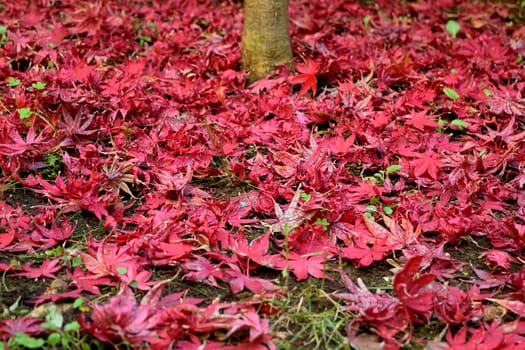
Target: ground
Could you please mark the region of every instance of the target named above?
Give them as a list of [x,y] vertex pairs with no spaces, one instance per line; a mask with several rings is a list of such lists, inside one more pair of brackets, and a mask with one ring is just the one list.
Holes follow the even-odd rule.
[[284,66],[253,84],[240,67],[242,18],[241,1],[40,1],[0,2],[0,349],[44,348],[195,349],[522,349],[525,338],[525,314],[523,252],[525,244],[525,89],[523,8],[512,2],[452,1],[289,1],[294,69]]

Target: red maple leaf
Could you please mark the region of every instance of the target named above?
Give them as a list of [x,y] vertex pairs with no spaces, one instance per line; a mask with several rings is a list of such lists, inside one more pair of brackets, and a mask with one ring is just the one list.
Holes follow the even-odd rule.
[[[400,216],[389,216],[381,214],[384,224],[388,227],[390,231],[385,231],[389,237],[388,243],[395,245],[395,249],[400,249],[408,244],[417,242],[418,239],[421,234],[422,230],[421,226],[419,225],[415,228],[408,219]],[[364,216],[364,221],[369,231],[377,236],[385,233],[382,229],[382,226]]]
[[398,299],[385,293],[381,290],[376,292],[375,294],[369,291],[366,285],[358,278],[357,286],[346,274],[341,273],[342,280],[349,293],[334,293],[335,296],[344,300],[348,303],[347,309],[358,314],[357,323],[361,320],[372,323],[376,327],[379,334],[386,340],[392,340],[393,336],[400,331],[403,331],[407,323],[402,313],[400,313],[400,304]]
[[53,279],[57,277],[53,274],[63,268],[65,266],[61,265],[57,266],[60,262],[60,258],[56,258],[52,260],[46,258],[43,263],[39,267],[35,268],[28,266],[23,266],[20,268],[26,272],[16,273],[14,276],[21,276],[36,279],[36,278],[45,277]]
[[517,260],[508,253],[504,251],[495,249],[491,249],[483,253],[479,256],[485,256],[488,262],[492,264],[505,270],[509,270],[511,266],[511,262],[516,264]]
[[0,339],[6,340],[14,336],[18,333],[23,333],[29,335],[37,335],[43,332],[45,330],[40,325],[43,321],[34,318],[28,317],[18,317],[13,319],[9,318],[4,320],[0,320]]
[[11,156],[20,155],[27,152],[32,153],[37,153],[42,147],[47,146],[47,142],[48,142],[45,138],[45,134],[48,128],[44,129],[37,135],[33,126],[31,126],[25,136],[25,140],[21,135],[15,128],[11,129],[8,134],[11,139],[11,141],[7,143],[0,143],[0,153],[7,156]]
[[57,303],[61,301],[75,299],[80,297],[83,291],[82,289],[77,289],[64,292],[57,292],[53,290],[49,290],[45,293],[40,295],[34,299],[35,306],[37,306],[47,302]]
[[68,110],[67,108],[62,108],[62,118],[58,122],[59,130],[64,133],[66,137],[62,140],[61,145],[64,146],[69,146],[76,145],[75,140],[92,135],[100,130],[97,129],[90,129],[93,123],[95,116],[94,114],[82,113],[82,111],[73,112]]
[[425,127],[429,127],[434,128],[438,127],[438,123],[432,119],[427,115],[428,109],[423,109],[422,111],[418,112],[413,111],[409,114],[405,116],[407,124],[412,126],[417,129],[424,131]]
[[368,266],[375,261],[382,260],[385,254],[391,252],[395,245],[387,245],[388,236],[384,235],[382,238],[378,238],[371,246],[367,244],[357,237],[354,238],[355,246],[351,247],[341,248],[341,256],[350,259],[354,260],[359,259],[359,266]]
[[353,185],[348,187],[348,191],[352,193],[348,197],[349,200],[356,203],[360,201],[367,200],[376,196],[380,196],[383,192],[383,189],[370,181],[359,181],[358,185]]
[[327,257],[322,254],[314,255],[313,254],[301,255],[294,252],[289,252],[287,259],[283,259],[277,264],[277,268],[286,268],[290,269],[295,276],[298,281],[306,279],[308,275],[312,276],[316,278],[323,278],[330,279],[330,277],[324,273]]
[[265,77],[253,83],[249,86],[250,91],[254,93],[259,93],[264,90],[268,90],[272,89],[285,82],[285,79],[281,77],[282,78],[276,78],[270,79],[269,77]]
[[479,339],[476,339],[476,337],[473,337],[467,341],[467,326],[463,326],[454,336],[450,330],[447,332],[446,339],[450,347],[448,348],[451,350],[473,350],[477,349]]
[[160,242],[156,240],[151,240],[150,245],[148,251],[149,258],[156,264],[166,264],[170,262],[176,261],[190,253],[194,249],[192,244],[183,240],[177,240],[166,242]]
[[511,85],[508,87],[502,86],[496,87],[492,89],[492,95],[487,100],[487,104],[489,107],[491,112],[499,115],[506,114],[514,116],[525,116],[525,98],[523,98],[520,87],[515,85]]
[[81,292],[84,290],[99,296],[101,292],[98,286],[111,286],[116,285],[112,278],[108,276],[104,277],[98,277],[93,275],[88,272],[84,272],[81,268],[76,267],[73,273],[66,271],[68,277],[78,288]]
[[95,65],[87,65],[84,60],[80,60],[74,67],[66,68],[62,68],[58,74],[59,79],[65,82],[65,81],[84,82],[84,83],[88,82],[90,76],[93,72],[96,67]]
[[416,277],[423,259],[423,256],[416,256],[409,260],[401,271],[397,273],[394,279],[393,286],[396,294],[405,307],[411,311],[428,317],[430,311],[434,306],[434,299],[436,295],[435,291],[430,291],[427,287],[436,277],[432,274],[426,274]]
[[522,141],[525,137],[525,131],[517,133],[515,129],[519,130],[519,127],[515,126],[516,122],[515,115],[512,115],[510,120],[508,124],[504,127],[500,127],[501,124],[498,124],[497,130],[495,131],[487,127],[486,135],[484,134],[478,134],[478,137],[486,141],[485,143],[494,142],[494,143],[502,141],[509,146],[517,142]]
[[378,83],[381,88],[386,88],[399,83],[405,82],[410,79],[410,73],[413,67],[413,63],[408,52],[406,52],[398,61],[391,59],[391,64],[382,68],[378,72]]
[[[503,349],[519,349],[523,348],[523,322],[516,321],[502,324],[498,321],[495,321],[490,324],[483,323],[480,328],[477,328],[464,326],[453,336],[450,330],[447,332],[446,339],[449,344],[448,350],[480,350]],[[469,335],[467,338],[467,331]]]
[[149,290],[152,282],[147,282],[151,276],[152,272],[142,269],[141,267],[134,264],[132,264],[127,267],[126,268],[125,272],[120,274],[119,276],[120,280],[126,284],[131,285],[135,285],[137,289],[144,290]]
[[[228,337],[237,332],[241,330],[249,330],[249,341],[254,342],[259,339],[264,338],[269,332],[269,323],[267,319],[261,319],[259,315],[255,311],[251,309],[241,310],[241,317],[236,319],[231,323],[231,327],[225,337]],[[253,347],[247,347],[247,349],[251,349]]]
[[138,266],[142,266],[143,262],[142,258],[131,253],[127,247],[124,247],[113,244],[101,243],[98,248],[95,256],[85,253],[80,253],[80,256],[87,270],[96,277],[112,276],[121,278],[124,275],[126,275],[128,269],[133,265]]
[[31,237],[32,240],[41,244],[40,249],[46,249],[53,246],[59,242],[67,240],[72,235],[75,230],[76,226],[72,225],[68,219],[64,217],[61,223],[55,221],[51,223],[51,227],[47,228],[46,226],[35,223],[35,229],[32,234]]
[[82,177],[67,176],[67,184],[62,177],[58,176],[55,180],[55,184],[46,181],[40,176],[36,177],[28,177],[24,184],[31,187],[35,186],[39,186],[43,189],[34,189],[35,192],[41,193],[50,198],[61,203],[65,206],[64,210],[68,211],[72,211],[80,209],[86,209],[94,213],[98,219],[102,219],[102,216],[108,216],[109,214],[106,208],[107,203],[109,200],[109,194],[99,194],[101,190],[100,184],[103,180],[102,175],[93,173],[89,180]]
[[81,322],[85,329],[89,331],[98,338],[104,341],[112,343],[115,340],[125,339],[129,344],[138,345],[145,341],[154,341],[157,336],[155,329],[162,318],[162,313],[158,311],[154,305],[138,304],[134,294],[127,286],[117,296],[110,298],[108,303],[103,305],[99,304],[93,306],[92,318],[95,324],[91,324],[82,319]]
[[220,264],[213,264],[205,258],[201,256],[195,256],[193,260],[184,263],[182,266],[184,270],[189,271],[183,276],[188,280],[201,282],[205,281],[213,286],[218,287],[217,279],[224,280],[225,273],[224,270],[220,268]]
[[477,302],[485,299],[491,294],[480,294],[479,289],[475,286],[471,287],[469,291],[465,292],[460,289],[450,286],[445,286],[438,294],[437,302],[435,303],[434,310],[437,316],[442,319],[448,324],[458,325],[468,321],[468,320],[481,317],[483,306]]
[[407,106],[419,108],[423,108],[428,105],[429,101],[433,101],[437,95],[435,88],[423,80],[424,81],[416,82],[417,88],[409,89],[405,91],[406,104]]
[[[90,275],[86,275],[87,279],[96,279],[109,276],[117,279],[126,284],[135,283],[139,289],[146,290],[150,288],[147,281],[152,273],[143,269],[144,260],[140,257],[131,253],[127,247],[123,247],[116,245],[103,243],[99,245],[95,256],[85,253],[79,253],[80,257]],[[89,284],[84,288],[93,288]],[[79,279],[80,283],[84,282]]]
[[432,179],[437,180],[438,174],[439,169],[444,165],[442,161],[436,153],[428,151],[424,153],[411,152],[417,159],[413,159],[410,163],[414,170],[414,175],[419,178],[424,174],[427,173]]
[[245,287],[253,293],[259,294],[263,294],[267,291],[275,291],[280,288],[268,280],[261,278],[253,277],[248,275],[244,273],[239,269],[237,265],[230,264],[230,268],[225,268],[224,280],[228,283],[230,287],[233,294],[241,293]]
[[337,154],[347,154],[353,145],[356,139],[356,135],[352,134],[347,138],[345,139],[342,135],[338,135],[334,137],[327,140],[327,147],[332,153]]
[[248,245],[247,239],[241,231],[236,239],[232,247],[232,249],[239,259],[250,268],[250,260],[256,263],[254,267],[258,265],[269,267],[275,267],[277,261],[280,257],[277,255],[271,255],[267,254],[269,246],[270,231],[267,231],[266,233],[254,239]]
[[8,229],[8,232],[6,233],[0,233],[0,249],[7,248],[5,247],[9,246],[14,239],[15,237],[15,231],[12,229]]
[[304,95],[310,88],[314,96],[316,95],[317,87],[317,76],[320,71],[320,65],[313,61],[307,59],[306,64],[296,64],[296,69],[301,73],[290,79],[290,83],[295,84],[302,84],[302,87],[298,95]]
[[516,314],[521,317],[525,317],[525,303],[520,301],[514,300],[500,299],[496,299],[490,298],[486,300],[489,300],[498,304],[508,310]]

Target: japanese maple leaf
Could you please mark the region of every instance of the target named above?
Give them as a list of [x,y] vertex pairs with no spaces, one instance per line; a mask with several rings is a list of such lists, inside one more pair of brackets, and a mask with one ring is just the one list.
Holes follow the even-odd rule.
[[327,142],[327,146],[330,151],[335,154],[344,154],[348,152],[351,148],[354,143],[356,138],[356,137],[355,133],[351,135],[345,139],[342,135],[338,135],[334,137],[329,139]]
[[313,255],[314,254],[301,255],[294,252],[289,252],[287,259],[283,259],[277,264],[277,268],[286,268],[290,269],[295,276],[298,281],[306,279],[308,275],[312,276],[316,278],[325,278],[330,279],[330,277],[324,273],[325,267],[326,258],[323,254]]
[[186,242],[183,240],[178,240],[167,242],[160,242],[156,239],[152,239],[150,244],[148,254],[150,259],[156,264],[166,264],[170,262],[176,261],[183,257],[187,255],[194,249],[191,243]]
[[427,105],[429,101],[433,101],[436,96],[436,91],[433,86],[429,86],[426,82],[422,81],[415,84],[414,88],[406,90],[405,95],[406,101],[406,105],[412,107],[423,108]]
[[434,300],[436,293],[432,291],[429,291],[427,287],[435,278],[434,274],[425,274],[417,277],[423,256],[417,256],[410,259],[402,270],[395,275],[393,284],[394,290],[399,299],[404,305],[408,309],[419,314],[424,314],[425,316],[429,316],[429,312],[434,306]]
[[[387,231],[389,238],[388,242],[396,246],[397,250],[411,243],[417,242],[418,239],[421,234],[422,230],[421,226],[419,225],[415,228],[407,218],[396,216],[391,217],[383,214],[381,214],[384,223],[389,228],[390,232]],[[374,228],[377,229],[376,236],[382,232],[380,225],[364,216],[365,225],[371,233],[375,233]]]
[[132,345],[138,346],[145,341],[153,341],[157,336],[155,329],[161,320],[162,314],[154,305],[138,304],[134,294],[128,287],[125,287],[120,294],[109,299],[109,303],[94,305],[92,314],[93,324],[89,323],[82,319],[81,320],[82,327],[89,331],[99,339],[111,343],[115,340],[120,342],[122,338]]
[[97,248],[96,257],[86,253],[80,253],[80,256],[87,270],[92,274],[94,278],[109,276],[115,277],[128,284],[134,280],[141,285],[141,289],[148,289],[145,282],[151,274],[143,269],[143,259],[130,253],[128,248],[104,243]]
[[35,189],[34,191],[42,194],[64,205],[64,210],[71,211],[82,209],[90,210],[98,219],[102,219],[102,216],[109,216],[106,206],[109,199],[110,194],[99,195],[100,189],[100,182],[103,180],[100,174],[93,173],[89,180],[82,177],[67,176],[67,183],[60,175],[55,180],[55,184],[46,181],[40,175],[37,177],[28,177],[24,184],[31,187],[39,185],[43,189]]
[[419,130],[424,131],[426,127],[434,128],[438,127],[438,123],[432,119],[427,115],[428,109],[423,109],[422,111],[418,112],[413,111],[409,114],[405,116],[406,120],[406,124],[410,125]]
[[35,229],[32,234],[31,237],[33,241],[43,243],[40,249],[46,249],[52,246],[61,241],[65,241],[72,235],[75,230],[76,226],[75,225],[71,225],[69,220],[64,217],[61,224],[54,222],[51,223],[51,228],[48,228],[42,225],[35,223]]
[[383,236],[382,238],[378,238],[373,245],[368,245],[358,237],[354,237],[355,246],[351,247],[346,247],[341,249],[341,256],[348,259],[355,260],[359,260],[359,266],[368,266],[375,261],[382,260],[385,254],[391,252],[394,246],[386,244],[389,236]]
[[486,143],[493,142],[499,142],[500,140],[504,142],[508,145],[511,145],[524,139],[525,137],[525,131],[518,133],[513,130],[520,128],[515,126],[516,122],[515,116],[513,114],[508,124],[500,130],[500,126],[499,124],[496,131],[495,131],[487,127],[487,134],[478,134],[478,137],[486,141]]
[[[96,67],[95,65],[88,65],[82,60],[76,63],[74,67],[68,68],[61,68],[58,74],[59,79],[63,81],[84,82],[84,83],[88,82],[90,76],[93,72]],[[75,126],[72,130],[77,128]]]
[[295,175],[297,171],[297,166],[299,165],[300,161],[298,157],[287,152],[276,152],[274,155],[274,160],[279,163],[282,163],[282,165],[278,164],[273,164],[273,168],[278,174],[284,178],[289,178]]
[[248,264],[252,261],[259,265],[270,267],[274,267],[278,256],[274,255],[269,255],[267,254],[269,246],[270,231],[267,231],[266,233],[256,238],[249,243],[241,231],[236,238],[232,248],[233,252],[241,259],[246,259]]
[[242,227],[242,225],[251,224],[259,221],[255,219],[251,219],[247,218],[251,210],[251,206],[242,204],[240,200],[241,199],[237,198],[236,199],[228,200],[224,203],[226,205],[223,206],[221,216],[231,225],[235,227]]
[[249,309],[241,313],[242,317],[238,318],[231,323],[231,328],[225,336],[226,339],[235,333],[241,330],[249,330],[249,341],[252,342],[256,341],[258,339],[262,338],[269,333],[269,321],[266,319],[261,319],[260,316],[253,310]]
[[389,87],[397,83],[404,82],[408,79],[413,66],[412,60],[407,51],[399,61],[392,60],[391,64],[383,68],[378,71],[378,82],[380,87],[383,88]]
[[473,266],[470,267],[479,279],[476,279],[474,283],[481,289],[491,288],[503,286],[507,283],[508,275],[503,275],[492,274],[488,272],[478,269]]
[[8,134],[12,142],[0,144],[0,153],[7,156],[11,156],[18,155],[28,152],[32,153],[37,152],[39,148],[46,144],[47,140],[46,142],[44,135],[47,129],[42,130],[37,136],[33,124],[29,129],[24,139],[15,129],[11,129]]
[[[520,334],[523,334],[522,326],[515,322],[504,324],[499,324],[499,321],[495,321],[490,324],[482,324],[482,328],[468,328],[464,325],[453,337],[450,329],[447,333],[446,339],[449,344],[448,350],[481,350],[504,349],[521,349],[523,340]],[[467,338],[467,329],[470,336]]]
[[14,239],[15,237],[15,230],[9,228],[7,233],[0,233],[0,249],[7,248],[5,247],[9,246]]
[[119,275],[120,280],[126,284],[130,285],[135,284],[137,289],[144,290],[149,290],[150,288],[151,282],[147,282],[151,276],[151,271],[141,269],[133,264],[126,267],[125,272],[120,274]]
[[508,87],[502,86],[492,89],[492,95],[488,99],[487,104],[489,107],[491,112],[498,115],[506,114],[514,116],[525,116],[525,98],[523,98],[519,87],[512,85]]
[[37,335],[43,332],[45,330],[40,325],[43,321],[34,318],[26,317],[20,317],[12,319],[9,318],[4,320],[0,320],[0,338],[5,340],[10,338],[14,336],[18,333],[23,333],[29,335]]
[[495,249],[492,249],[479,255],[481,256],[485,256],[488,262],[493,264],[498,267],[500,267],[505,270],[509,270],[511,266],[511,262],[516,264],[517,260],[508,253],[504,251]]
[[146,65],[146,61],[144,60],[140,60],[135,61],[130,60],[126,60],[125,64],[120,66],[119,68],[123,70],[129,76],[135,76],[141,73],[144,69]]
[[508,310],[516,314],[521,317],[525,317],[525,303],[520,301],[514,300],[498,299],[490,298],[486,300],[489,300],[498,304]]
[[[58,125],[60,131],[64,132],[66,136],[72,138],[82,136],[89,136],[97,132],[99,129],[90,129],[93,122],[95,115],[86,113],[83,111],[73,112],[74,117],[71,112],[65,108],[62,111],[63,119],[59,120]],[[74,140],[68,140],[68,142],[62,141],[62,144],[70,145],[74,145]]]
[[383,189],[379,187],[371,181],[359,181],[358,185],[349,186],[348,188],[351,193],[348,197],[352,201],[358,202],[364,200],[368,200],[373,197],[382,195]]
[[418,159],[414,159],[411,161],[411,165],[414,170],[414,175],[419,178],[424,174],[427,173],[432,179],[436,180],[437,178],[439,169],[444,165],[442,161],[435,152],[428,151],[424,153],[418,153],[414,152],[412,154]]
[[484,300],[487,296],[487,294],[480,294],[479,289],[475,286],[471,287],[467,293],[462,290],[451,286],[445,286],[445,288],[438,293],[438,302],[435,303],[434,310],[437,316],[442,319],[448,324],[458,325],[472,319],[481,317],[482,311],[482,306],[478,301]]
[[49,291],[45,293],[40,295],[34,299],[35,307],[42,304],[48,302],[56,303],[61,301],[75,299],[81,296],[83,289],[76,289],[64,292]]
[[270,90],[281,84],[285,83],[285,79],[281,77],[281,78],[270,79],[269,77],[265,77],[253,83],[248,87],[251,92],[254,93],[259,93],[262,91],[266,90]]
[[107,276],[103,277],[99,277],[95,276],[88,272],[85,272],[81,269],[77,267],[72,274],[66,270],[68,276],[78,288],[79,290],[83,291],[87,291],[96,295],[100,295],[101,292],[98,286],[114,286],[115,283],[111,277]]
[[[359,313],[361,317],[371,322],[378,323],[387,322],[394,319],[398,313],[399,301],[398,299],[385,293],[381,290],[377,291],[375,294],[369,291],[367,287],[361,279],[358,279],[357,286],[348,275],[341,272],[341,279],[348,291],[348,293],[334,293],[335,296],[344,300],[348,303],[348,310]],[[399,326],[403,326],[401,323]]]
[[318,75],[320,71],[320,65],[312,60],[307,60],[306,64],[296,64],[296,69],[301,73],[294,77],[289,80],[293,84],[302,84],[302,87],[298,95],[304,95],[310,88],[314,96],[316,95],[317,87],[317,79],[316,75]]
[[44,18],[46,16],[45,12],[38,9],[32,8],[30,11],[28,8],[28,10],[25,14],[20,17],[21,22],[26,26],[30,27],[34,27],[43,22],[41,22]]
[[230,287],[233,294],[241,293],[245,287],[253,293],[259,294],[263,294],[267,291],[275,291],[280,288],[274,284],[270,281],[262,278],[253,277],[245,274],[235,265],[230,265],[230,268],[226,268],[225,271],[224,280],[227,281]]
[[449,349],[454,350],[473,350],[477,349],[477,344],[480,339],[472,338],[467,341],[467,326],[463,326],[454,336],[449,328],[448,333],[447,331],[446,339],[449,345]]
[[60,262],[60,258],[56,258],[52,260],[46,258],[43,263],[39,267],[35,268],[28,266],[23,266],[20,268],[26,272],[16,273],[15,276],[21,276],[36,279],[36,278],[45,277],[53,279],[57,277],[53,274],[63,268],[63,265],[56,266]]
[[195,259],[182,264],[183,269],[190,272],[187,272],[184,277],[189,280],[194,281],[200,282],[205,281],[213,286],[218,287],[217,279],[224,280],[224,276],[225,272],[220,267],[221,263],[217,264],[211,264],[208,260],[201,256],[195,256]]
[[272,232],[282,232],[286,231],[290,232],[294,230],[302,224],[306,220],[310,219],[314,214],[306,212],[303,208],[299,206],[301,193],[301,189],[299,185],[292,199],[286,210],[283,211],[279,205],[275,201],[274,203],[275,215],[277,219],[277,223],[271,225]]

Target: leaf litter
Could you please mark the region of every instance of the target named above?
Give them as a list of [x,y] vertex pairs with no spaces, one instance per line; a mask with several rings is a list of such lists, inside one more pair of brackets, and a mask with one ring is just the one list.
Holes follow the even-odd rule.
[[[287,325],[300,333],[301,321],[291,322],[290,300],[301,294],[296,310],[304,309],[304,283],[322,283],[315,291],[343,317],[333,330],[349,342],[324,339],[330,346],[343,348],[351,342],[377,348],[482,349],[520,349],[525,336],[523,256],[525,229],[525,178],[523,32],[511,4],[446,1],[386,2],[289,2],[296,73],[281,67],[273,74],[249,86],[239,67],[242,14],[240,1],[107,2],[8,2],[0,11],[0,110],[0,245],[3,294],[28,289],[21,302],[26,308],[85,299],[85,307],[76,309],[81,330],[103,342],[135,348],[261,349],[312,344],[295,338],[282,327],[282,317],[289,317]],[[1,297],[0,339],[6,344],[20,339],[20,332],[33,337],[46,335],[41,316],[16,311],[14,298]],[[42,288],[20,288],[35,283]]]

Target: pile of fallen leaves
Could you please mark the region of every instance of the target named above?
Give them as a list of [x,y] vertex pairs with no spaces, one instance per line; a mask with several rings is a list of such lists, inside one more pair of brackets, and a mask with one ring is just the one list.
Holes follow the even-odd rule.
[[[237,1],[20,0],[0,4],[0,250],[14,259],[1,261],[0,270],[6,279],[27,278],[43,283],[60,280],[59,286],[36,297],[35,304],[60,303],[83,297],[91,310],[80,315],[80,328],[105,342],[157,349],[198,347],[252,349],[274,347],[268,321],[274,310],[267,301],[285,297],[286,289],[259,271],[281,271],[300,281],[309,278],[341,278],[347,288],[332,295],[356,315],[347,322],[350,341],[368,328],[377,333],[391,350],[411,341],[411,329],[432,320],[443,325],[443,338],[433,346],[454,349],[522,349],[525,338],[525,274],[522,257],[525,241],[525,29],[512,21],[511,5],[448,0],[432,1],[290,1],[290,14],[296,72],[281,68],[273,75],[248,86],[240,67],[241,3]],[[363,283],[326,269],[347,262],[358,268],[386,259],[394,263],[393,291],[370,292]],[[171,275],[197,285],[204,283],[232,293],[228,301],[188,297],[185,290],[163,293]],[[43,334],[42,319],[30,316],[0,319],[0,340],[6,341],[17,333]],[[445,254],[445,248],[483,239],[480,269]],[[16,256],[52,251],[57,253],[40,261],[16,260]],[[498,306],[509,313],[504,317],[488,318],[486,310]],[[20,192],[32,198],[38,205],[19,204]],[[79,216],[95,225],[80,227]]]

